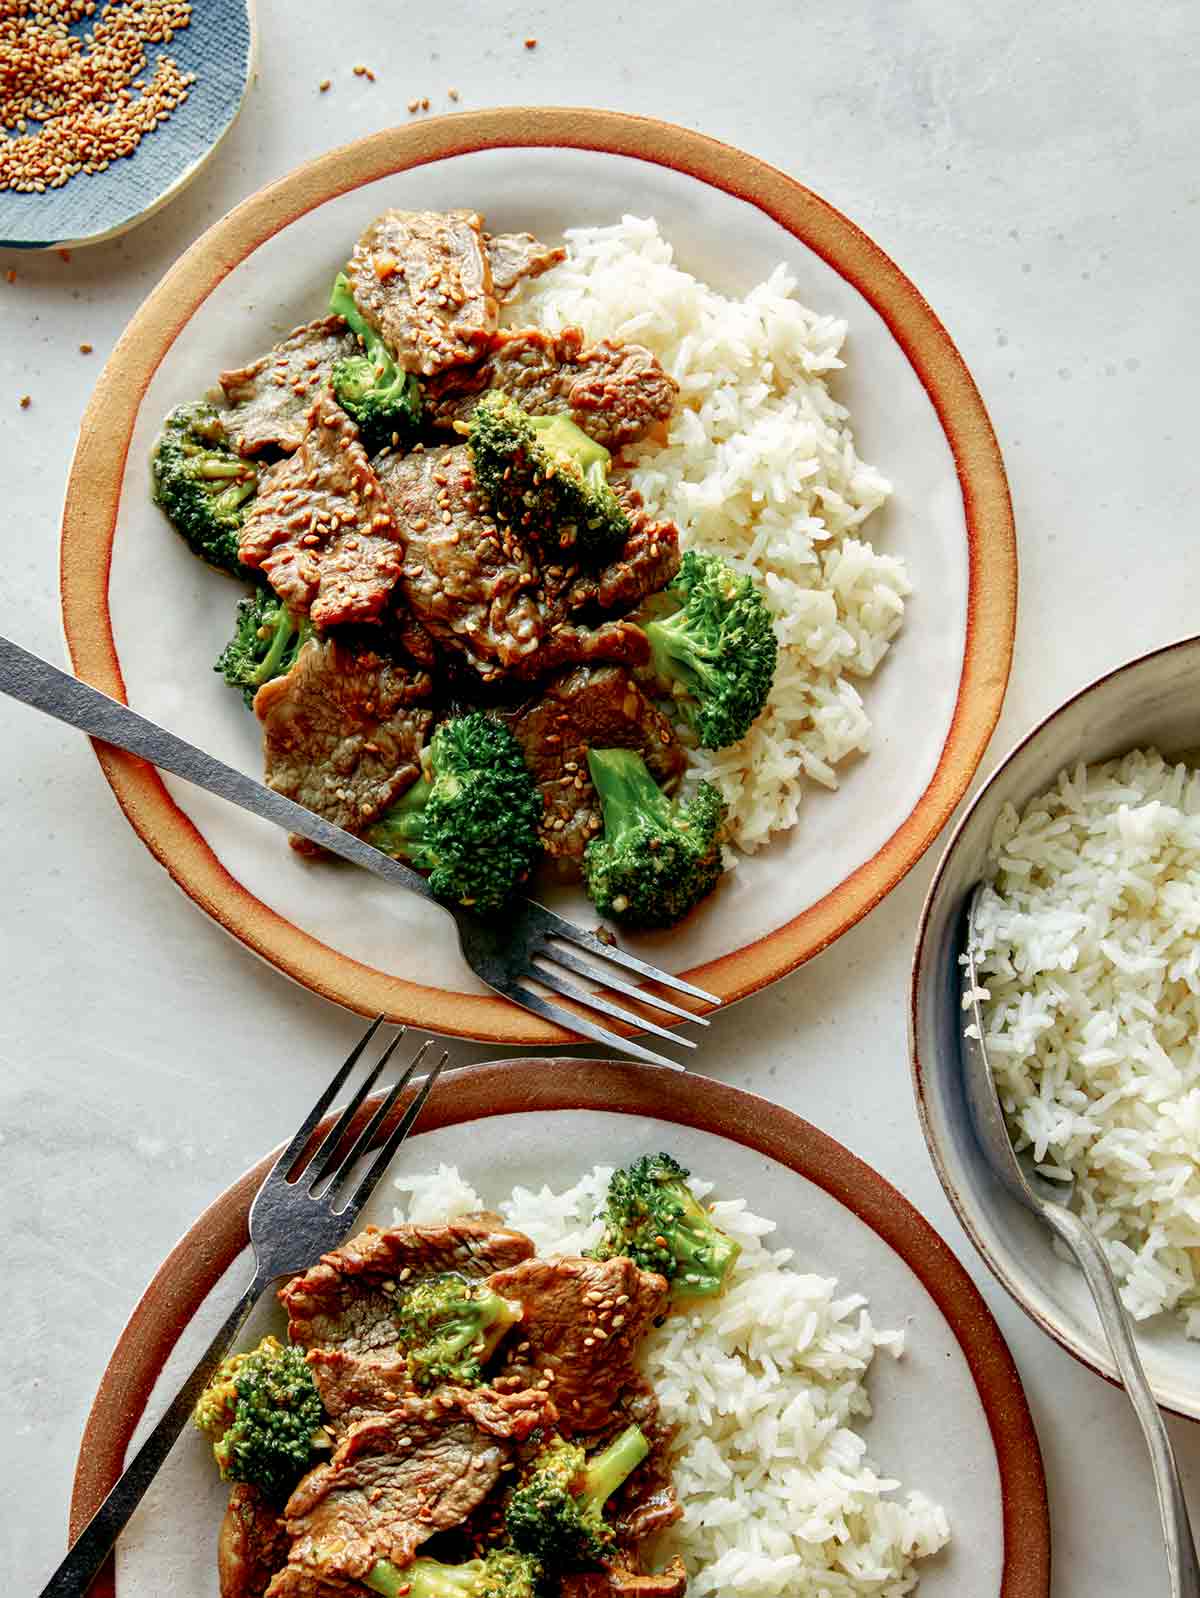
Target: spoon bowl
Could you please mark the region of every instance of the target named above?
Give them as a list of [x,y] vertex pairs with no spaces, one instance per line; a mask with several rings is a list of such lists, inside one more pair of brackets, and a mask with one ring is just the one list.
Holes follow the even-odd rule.
[[1166,1427],[1142,1367],[1130,1318],[1123,1304],[1105,1252],[1096,1236],[1069,1207],[1075,1183],[1052,1181],[1037,1170],[1030,1152],[1016,1153],[1010,1138],[987,1050],[981,1005],[984,994],[976,961],[976,919],[984,885],[978,883],[971,894],[967,911],[963,969],[963,1008],[969,1016],[960,1044],[965,1096],[974,1132],[988,1165],[1009,1193],[1050,1227],[1072,1255],[1086,1280],[1123,1384],[1134,1407],[1149,1450],[1163,1528],[1172,1598],[1200,1598],[1200,1567],[1178,1469]]

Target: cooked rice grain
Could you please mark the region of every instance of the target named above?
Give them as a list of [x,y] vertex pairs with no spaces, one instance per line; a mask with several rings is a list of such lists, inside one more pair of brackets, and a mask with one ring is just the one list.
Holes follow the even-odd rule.
[[512,323],[534,320],[553,329],[579,324],[589,337],[638,341],[651,349],[681,387],[666,447],[649,442],[630,452],[637,465],[633,480],[653,510],[678,522],[684,544],[718,553],[759,580],[774,615],[781,657],[769,703],[747,737],[729,750],[693,755],[693,770],[715,782],[729,805],[732,840],[749,853],[795,824],[807,781],[836,789],[838,765],[870,744],[871,724],[854,681],[872,676],[901,625],[910,584],[903,561],[877,552],[862,535],[863,522],[890,496],[890,483],[856,454],[848,413],[831,395],[825,379],[841,368],[845,322],[807,310],[794,298],[795,280],[782,265],[742,300],[726,298],[673,264],[673,252],[653,220],[626,216],[619,225],[567,231],[568,259],[531,285],[507,314]]
[[[917,1585],[917,1562],[946,1544],[950,1532],[944,1510],[919,1491],[896,1497],[897,1481],[880,1475],[856,1426],[871,1415],[865,1381],[877,1349],[900,1357],[904,1334],[874,1328],[862,1296],[837,1294],[837,1282],[793,1269],[793,1251],[766,1246],[776,1223],[750,1213],[743,1200],[725,1200],[714,1205],[714,1220],[743,1245],[736,1271],[725,1297],[668,1319],[644,1344],[643,1370],[658,1394],[664,1417],[677,1428],[675,1477],[685,1516],[655,1550],[659,1560],[678,1550],[690,1571],[689,1597],[798,1598],[814,1593],[834,1598],[899,1598]],[[594,1220],[612,1170],[597,1166],[567,1191],[517,1189],[497,1207],[507,1222],[529,1234],[540,1253],[576,1253],[598,1241],[601,1228]],[[453,1166],[399,1179],[396,1186],[412,1197],[395,1218],[430,1221],[484,1207]],[[699,1197],[711,1192],[708,1183],[692,1181]]]

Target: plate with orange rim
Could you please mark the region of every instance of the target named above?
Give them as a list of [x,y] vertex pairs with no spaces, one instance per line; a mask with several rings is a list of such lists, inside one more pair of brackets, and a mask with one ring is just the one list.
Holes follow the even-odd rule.
[[[542,1057],[467,1068],[441,1080],[392,1171],[417,1173],[452,1164],[488,1205],[501,1200],[517,1184],[565,1189],[596,1163],[613,1164],[654,1148],[669,1149],[699,1176],[712,1175],[720,1197],[744,1197],[751,1211],[779,1222],[770,1244],[795,1249],[795,1267],[837,1280],[839,1293],[865,1295],[874,1326],[904,1328],[904,1354],[876,1359],[868,1373],[871,1419],[857,1425],[882,1471],[943,1505],[951,1528],[948,1548],[919,1564],[921,1598],[1048,1598],[1050,1577],[1050,1530],[1042,1457],[1020,1378],[998,1327],[963,1267],[923,1217],[877,1173],[810,1123],[754,1095],[702,1078],[628,1064]],[[102,1380],[82,1438],[71,1509],[71,1534],[77,1533],[111,1485],[124,1459],[204,1347],[249,1273],[247,1220],[251,1199],[269,1164],[269,1155],[210,1205],[160,1267],[122,1334]],[[93,1591],[102,1598],[156,1598],[167,1570],[175,1598],[214,1598],[216,1534],[228,1489],[218,1481],[206,1441],[191,1432],[176,1446]],[[261,1304],[241,1339],[247,1345],[283,1324],[275,1303]],[[365,1219],[389,1225],[399,1194],[385,1179]]]
[[[194,243],[137,313],[106,366],[85,417],[68,485],[62,532],[62,616],[77,674],[244,770],[262,767],[257,725],[209,668],[232,628],[233,585],[191,558],[148,500],[145,462],[163,414],[321,307],[330,279],[367,220],[387,207],[474,207],[496,231],[528,228],[551,242],[571,226],[616,221],[624,212],[656,217],[680,265],[724,293],[744,293],[785,262],[804,305],[847,321],[849,357],[832,390],[851,412],[858,449],[894,483],[893,499],[869,523],[878,548],[905,559],[914,587],[901,637],[864,693],[873,728],[871,752],[843,769],[837,793],[813,787],[792,830],[727,874],[718,897],[673,932],[627,940],[640,953],[732,1003],[816,956],[888,894],[935,838],[968,786],[1000,712],[1011,661],[1017,586],[1015,538],[1004,466],[981,398],[951,339],[913,284],[851,221],[798,182],[741,151],[658,121],[600,111],[537,108],[468,113],[381,132],[318,158],[245,201]],[[569,1035],[486,991],[461,960],[452,921],[434,906],[343,868],[300,861],[269,826],[119,752],[96,750],[126,817],[181,888],[235,937],[307,988],[361,1012],[506,1045],[561,1044]],[[595,919],[580,894],[554,908]],[[187,629],[161,623],[187,613]]]

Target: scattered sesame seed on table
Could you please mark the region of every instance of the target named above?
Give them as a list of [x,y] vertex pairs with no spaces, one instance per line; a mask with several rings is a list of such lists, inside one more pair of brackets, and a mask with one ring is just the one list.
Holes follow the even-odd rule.
[[[191,25],[191,0],[112,0],[100,7],[95,0],[6,0],[0,11],[0,133],[0,190],[43,193],[62,186],[79,173],[92,174],[133,153],[144,136],[165,122],[187,96],[195,74],[184,73],[170,55],[158,54],[151,68],[149,46],[169,43],[176,33]],[[90,20],[90,30],[72,35],[71,26]]]

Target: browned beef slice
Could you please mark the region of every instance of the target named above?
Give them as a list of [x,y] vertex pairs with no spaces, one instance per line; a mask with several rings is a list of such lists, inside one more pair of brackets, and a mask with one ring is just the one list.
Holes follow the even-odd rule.
[[239,535],[239,555],[245,565],[262,569],[291,610],[308,614],[319,627],[377,619],[400,574],[405,554],[392,516],[354,425],[326,391],[309,410],[308,427],[299,450],[266,473]]
[[679,534],[673,521],[651,517],[645,508],[641,496],[626,481],[617,478],[613,485],[630,519],[630,531],[620,552],[599,571],[581,573],[572,583],[567,594],[567,605],[572,610],[593,604],[605,610],[630,610],[647,596],[661,590],[674,578],[680,567]]
[[324,1348],[359,1354],[394,1348],[398,1338],[393,1299],[397,1285],[424,1275],[452,1272],[478,1279],[530,1259],[535,1249],[524,1233],[507,1228],[497,1216],[482,1214],[435,1225],[404,1224],[383,1230],[370,1226],[280,1289],[278,1296],[289,1318],[289,1339],[307,1349]]
[[262,686],[253,707],[264,726],[266,784],[350,831],[362,832],[418,778],[420,753],[432,721],[432,711],[424,706],[433,688],[427,675],[402,668],[371,651],[357,651],[331,636],[308,642],[287,674]]
[[369,1414],[385,1411],[416,1391],[409,1379],[406,1356],[394,1348],[355,1355],[339,1349],[317,1347],[309,1350],[307,1358],[326,1413],[335,1432],[340,1434]]
[[493,1290],[524,1304],[519,1341],[505,1362],[504,1377],[529,1386],[551,1373],[551,1388],[559,1415],[559,1426],[565,1433],[598,1431],[607,1426],[621,1394],[638,1380],[633,1363],[638,1344],[655,1318],[666,1312],[669,1290],[664,1277],[643,1271],[624,1256],[602,1261],[565,1256],[531,1259],[488,1278]]
[[402,456],[387,452],[373,462],[407,549],[398,589],[405,606],[442,648],[464,656],[486,682],[510,675],[528,679],[579,661],[618,660],[639,666],[649,659],[648,643],[640,630],[628,623],[605,623],[591,630],[566,621],[562,598],[554,593],[567,579],[559,567],[540,572],[533,557],[511,528],[498,526],[487,511],[475,484],[468,447],[418,451]]
[[588,747],[638,749],[658,782],[666,787],[678,780],[686,766],[686,756],[671,726],[624,669],[616,666],[578,667],[550,681],[537,701],[503,716],[520,744],[526,761],[539,786],[543,802],[542,839],[547,852],[557,856],[580,857],[591,838],[601,830],[602,821],[587,765]]
[[515,1444],[539,1426],[552,1423],[556,1412],[544,1389],[501,1395],[486,1389],[441,1387],[427,1397],[403,1399],[393,1410],[361,1420],[344,1435],[331,1460],[306,1474],[283,1512],[292,1541],[289,1564],[330,1578],[360,1580],[380,1558],[405,1566],[428,1537],[459,1525],[493,1490]]
[[264,355],[244,367],[222,372],[219,379],[227,404],[221,415],[232,446],[243,456],[254,456],[270,446],[291,453],[303,443],[307,416],[337,360],[357,352],[357,342],[340,317],[331,316],[297,328]]
[[462,652],[485,675],[506,671],[537,650],[546,626],[538,604],[539,576],[532,559],[511,530],[501,530],[487,513],[474,483],[467,446],[452,449],[381,455],[375,462],[380,482],[407,547],[400,578],[401,595],[409,610],[438,642]]
[[535,328],[496,334],[486,356],[476,367],[456,367],[424,387],[424,419],[445,429],[469,417],[482,391],[501,388],[531,414],[566,414],[595,440],[613,451],[635,441],[671,415],[678,386],[662,369],[655,357],[642,346],[604,341],[586,347],[580,329],[569,328],[556,335]]
[[346,270],[357,307],[369,324],[377,331],[401,367],[427,376],[478,357],[497,324],[497,303],[493,293],[492,271],[482,238],[482,217],[468,210],[454,210],[447,213],[388,210],[362,233]]
[[485,247],[491,268],[495,297],[502,304],[511,298],[521,280],[536,278],[565,258],[566,250],[561,247],[550,247],[543,244],[529,232],[484,236]]
[[217,1543],[220,1598],[262,1598],[272,1578],[288,1561],[289,1538],[278,1513],[257,1487],[241,1483],[233,1485]]
[[686,1570],[680,1557],[675,1555],[659,1573],[641,1573],[615,1564],[602,1571],[566,1574],[561,1581],[560,1598],[683,1598],[687,1588]]

